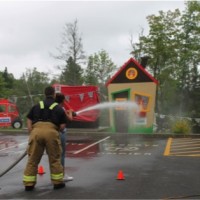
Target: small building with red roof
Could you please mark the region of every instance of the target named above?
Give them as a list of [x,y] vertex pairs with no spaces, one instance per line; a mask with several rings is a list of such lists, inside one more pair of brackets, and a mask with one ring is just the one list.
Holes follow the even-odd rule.
[[[135,133],[153,133],[154,113],[155,105],[156,89],[158,82],[141,64],[131,57],[111,78],[106,84],[108,91],[108,97],[110,102],[122,102],[127,103],[127,107],[125,106],[122,107],[118,106],[113,109],[110,109],[110,127],[112,132]],[[129,106],[131,102],[134,106]]]

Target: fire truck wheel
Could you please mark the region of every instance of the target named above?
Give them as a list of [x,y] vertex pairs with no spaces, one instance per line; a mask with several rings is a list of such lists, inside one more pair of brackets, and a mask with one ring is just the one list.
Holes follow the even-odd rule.
[[16,129],[20,129],[22,126],[22,121],[18,119],[14,120],[12,123],[12,127]]

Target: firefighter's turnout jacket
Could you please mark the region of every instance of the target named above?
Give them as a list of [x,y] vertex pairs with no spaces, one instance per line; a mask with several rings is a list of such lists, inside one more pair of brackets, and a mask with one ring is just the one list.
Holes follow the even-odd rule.
[[37,180],[37,175],[38,165],[40,161],[45,149],[49,158],[49,162],[51,178],[53,184],[58,184],[63,182],[63,167],[61,164],[61,143],[58,130],[59,130],[59,125],[67,122],[65,113],[62,108],[55,103],[53,98],[48,98],[44,101],[42,101],[31,109],[27,116],[33,123],[33,128],[30,134],[29,139],[28,147],[27,149],[28,159],[26,167],[24,171],[23,182],[25,186],[32,186],[36,184]]

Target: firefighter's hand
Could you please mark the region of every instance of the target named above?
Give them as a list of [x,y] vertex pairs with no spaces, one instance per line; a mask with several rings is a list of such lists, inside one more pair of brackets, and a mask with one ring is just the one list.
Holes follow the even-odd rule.
[[72,120],[73,118],[73,113],[72,115],[73,111],[71,108],[70,110],[66,110],[66,114],[68,118],[68,119]]

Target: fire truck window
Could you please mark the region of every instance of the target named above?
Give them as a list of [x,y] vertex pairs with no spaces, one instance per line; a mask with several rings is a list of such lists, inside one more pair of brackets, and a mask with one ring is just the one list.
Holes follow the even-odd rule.
[[8,108],[8,112],[15,112],[16,110],[17,109],[13,106],[9,106]]
[[6,110],[6,106],[4,105],[0,105],[0,112],[5,112]]

